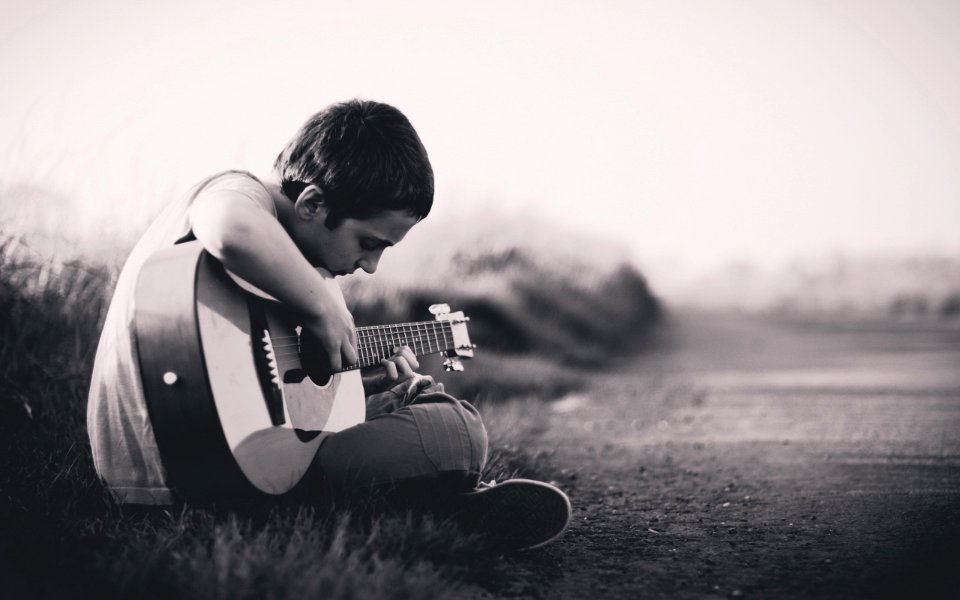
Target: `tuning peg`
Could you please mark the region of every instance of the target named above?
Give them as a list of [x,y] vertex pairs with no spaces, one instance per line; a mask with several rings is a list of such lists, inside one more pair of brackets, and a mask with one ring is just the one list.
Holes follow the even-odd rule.
[[444,370],[448,372],[453,371],[460,372],[464,371],[464,367],[461,361],[457,357],[453,357],[445,360],[443,364]]
[[441,303],[439,304],[434,304],[429,307],[429,312],[436,316],[447,314],[450,312],[450,308],[448,304]]

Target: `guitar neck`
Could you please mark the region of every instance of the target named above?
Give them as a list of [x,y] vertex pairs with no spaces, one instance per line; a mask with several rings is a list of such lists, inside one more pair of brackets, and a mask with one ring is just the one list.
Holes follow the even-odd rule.
[[417,357],[454,350],[454,340],[450,321],[423,321],[417,322],[356,328],[359,362],[350,368],[363,368],[380,364],[381,360],[392,355],[395,347],[408,345]]

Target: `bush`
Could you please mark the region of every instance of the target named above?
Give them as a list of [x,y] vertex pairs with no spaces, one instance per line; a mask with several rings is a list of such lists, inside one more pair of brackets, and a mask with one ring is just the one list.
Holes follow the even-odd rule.
[[571,366],[591,367],[607,363],[617,355],[635,351],[643,344],[650,329],[660,319],[660,306],[641,274],[629,265],[622,265],[608,274],[590,278],[538,265],[538,261],[516,248],[492,254],[483,254],[471,260],[455,259],[453,271],[440,283],[430,282],[423,288],[357,290],[351,309],[360,325],[424,320],[429,318],[428,306],[441,301],[470,316],[470,337],[482,351],[514,355],[523,354]]

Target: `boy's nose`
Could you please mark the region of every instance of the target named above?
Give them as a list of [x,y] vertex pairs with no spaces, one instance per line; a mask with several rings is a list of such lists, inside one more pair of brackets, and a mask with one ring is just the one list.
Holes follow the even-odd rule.
[[371,256],[365,257],[358,262],[358,264],[366,273],[371,274],[375,273],[377,269],[380,258],[380,254],[370,257]]

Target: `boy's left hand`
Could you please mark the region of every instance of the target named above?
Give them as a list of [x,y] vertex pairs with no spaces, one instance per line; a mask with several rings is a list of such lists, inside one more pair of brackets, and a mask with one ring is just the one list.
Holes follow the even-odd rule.
[[394,353],[391,357],[381,360],[380,367],[374,368],[374,372],[369,375],[363,375],[362,378],[365,394],[370,395],[383,392],[416,375],[415,369],[419,368],[419,364],[412,350],[407,346],[402,346],[394,349]]

